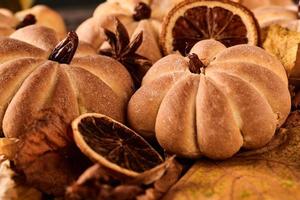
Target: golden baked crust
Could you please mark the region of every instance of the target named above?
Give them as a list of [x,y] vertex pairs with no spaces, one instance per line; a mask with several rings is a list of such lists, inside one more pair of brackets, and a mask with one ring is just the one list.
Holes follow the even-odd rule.
[[49,53],[50,53],[59,41],[58,35],[54,32],[54,30],[43,26],[37,25],[31,25],[14,32],[8,37],[22,41],[35,46]]
[[138,90],[139,92],[134,94],[131,101],[129,102],[128,109],[128,118],[129,122],[133,127],[137,128],[138,132],[142,134],[144,137],[149,138],[153,137],[153,132],[155,128],[156,118],[160,105],[164,97],[171,87],[180,79],[185,75],[180,72],[175,72],[170,74],[159,77],[155,80],[148,84],[146,84]]
[[[98,55],[93,55],[95,56],[90,56],[78,58],[74,58],[71,64],[75,66],[78,66],[95,75],[100,78],[106,84],[119,96],[125,99],[129,99],[131,97],[132,93],[132,82],[130,81],[121,81],[124,80],[131,80],[131,78],[128,72],[123,70],[125,69],[124,68],[120,63],[109,57]],[[95,67],[95,63],[100,67]]]
[[251,149],[260,148],[269,142],[273,136],[277,127],[282,125],[289,113],[291,104],[286,72],[281,64],[277,59],[258,47],[247,45],[239,45],[227,48],[220,43],[213,40],[204,40],[195,45],[191,52],[196,54],[206,65],[205,72],[200,74],[194,74],[189,71],[188,59],[178,55],[170,55],[158,61],[149,71],[144,78],[142,87],[132,96],[128,106],[128,120],[133,128],[147,138],[156,137],[159,143],[168,151],[184,157],[194,158],[204,155],[214,159],[222,159],[230,157],[242,148]]

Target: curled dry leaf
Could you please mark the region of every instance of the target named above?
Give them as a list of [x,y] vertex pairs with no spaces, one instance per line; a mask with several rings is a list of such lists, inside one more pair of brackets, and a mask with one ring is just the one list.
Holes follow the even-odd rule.
[[268,30],[265,42],[263,44],[264,49],[275,56],[281,61],[285,68],[289,77],[292,81],[291,82],[299,84],[299,80],[300,76],[300,45],[299,47],[300,39],[300,32],[293,31],[282,27],[278,25],[272,25]]
[[183,167],[175,159],[175,157],[171,157],[162,164],[150,170],[143,173],[136,177],[131,177],[128,179],[120,180],[122,179],[116,177],[105,170],[98,164],[95,165],[90,168],[78,179],[76,183],[71,186],[67,189],[66,198],[68,200],[95,199],[104,200],[108,199],[121,200],[128,200],[135,199],[146,200],[150,200],[160,199],[165,192],[180,178]]
[[11,168],[10,161],[3,158],[5,157],[1,155],[0,160],[0,199],[7,200],[41,200],[42,198],[42,193],[37,190],[26,185],[23,179],[18,176]]
[[154,182],[153,187],[148,188],[145,192],[145,194],[141,195],[136,199],[141,200],[152,200],[161,199],[166,192],[178,181],[182,174],[183,168],[183,166],[176,161],[172,161],[171,159],[172,162],[169,161],[169,165],[165,172],[161,177],[161,178]]
[[164,200],[174,199],[178,200],[185,199],[198,199],[196,200],[217,199],[227,200],[232,199],[236,200],[245,199],[270,199],[274,200],[291,199],[300,199],[300,127],[290,129],[286,133],[284,139],[280,145],[269,151],[259,154],[240,157],[236,157],[224,162],[218,162],[206,160],[198,161],[176,185],[170,189]]
[[[123,185],[123,188],[117,187],[121,185],[120,184],[119,180],[111,176],[98,164],[97,164],[86,170],[72,186],[68,187],[66,194],[65,199],[70,200],[93,199],[97,200],[98,199],[104,199],[104,200],[112,198],[118,195],[119,191],[124,189],[126,187],[129,185]],[[131,187],[127,190],[131,194],[126,198],[130,198],[132,194],[136,195],[140,193],[140,189],[137,185],[137,187]],[[113,198],[117,200],[119,199]]]

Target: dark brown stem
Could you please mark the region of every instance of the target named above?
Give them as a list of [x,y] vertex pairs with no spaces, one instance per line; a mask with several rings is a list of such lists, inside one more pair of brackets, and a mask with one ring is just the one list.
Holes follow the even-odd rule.
[[298,14],[297,12],[298,16],[298,19],[300,19],[300,0],[298,2]]
[[27,15],[26,15],[24,19],[22,19],[24,20],[20,22],[15,28],[17,30],[24,27],[35,24],[37,21],[34,15],[30,14],[29,14]]
[[206,66],[203,63],[195,53],[193,53],[188,55],[189,61],[189,68],[190,72],[197,74],[204,73],[204,70]]
[[133,18],[135,21],[139,21],[145,19],[149,19],[151,16],[151,12],[152,12],[150,7],[146,4],[142,2],[140,2],[135,8],[134,10],[135,12],[133,16]]
[[49,57],[49,60],[55,61],[60,63],[63,64],[69,64],[72,60],[75,53],[77,49],[79,41],[76,32],[72,31],[70,32],[69,32],[67,37],[56,46],[52,52]]

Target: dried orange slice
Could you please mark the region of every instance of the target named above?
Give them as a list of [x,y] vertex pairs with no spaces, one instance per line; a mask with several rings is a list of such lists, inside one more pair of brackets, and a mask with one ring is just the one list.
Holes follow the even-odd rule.
[[175,51],[179,51],[183,55],[187,52],[199,41],[206,39],[214,39],[220,41],[227,47],[242,44],[258,45],[260,42],[260,38],[259,25],[252,12],[240,4],[235,2],[222,0],[187,0],[180,3],[173,8],[165,18],[163,23],[161,36],[160,38],[162,47],[165,54],[169,54]]
[[83,114],[72,122],[72,127],[75,143],[84,154],[92,160],[99,163],[104,168],[115,173],[117,175],[125,175],[131,177],[133,177],[162,163],[164,161],[161,157],[143,138],[133,131],[122,124],[104,115],[92,113],[87,114]]

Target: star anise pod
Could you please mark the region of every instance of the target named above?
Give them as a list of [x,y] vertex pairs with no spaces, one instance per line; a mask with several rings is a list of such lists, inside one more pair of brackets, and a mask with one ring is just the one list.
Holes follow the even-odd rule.
[[136,52],[142,43],[143,39],[143,32],[141,32],[134,38],[130,41],[129,35],[124,25],[116,18],[116,29],[115,33],[107,29],[104,30],[111,48],[101,49],[99,53],[113,58],[117,60],[125,66],[131,75],[134,82],[136,88],[138,88],[141,84],[142,79],[145,74],[147,70],[152,64],[150,60],[143,56],[136,53]]

